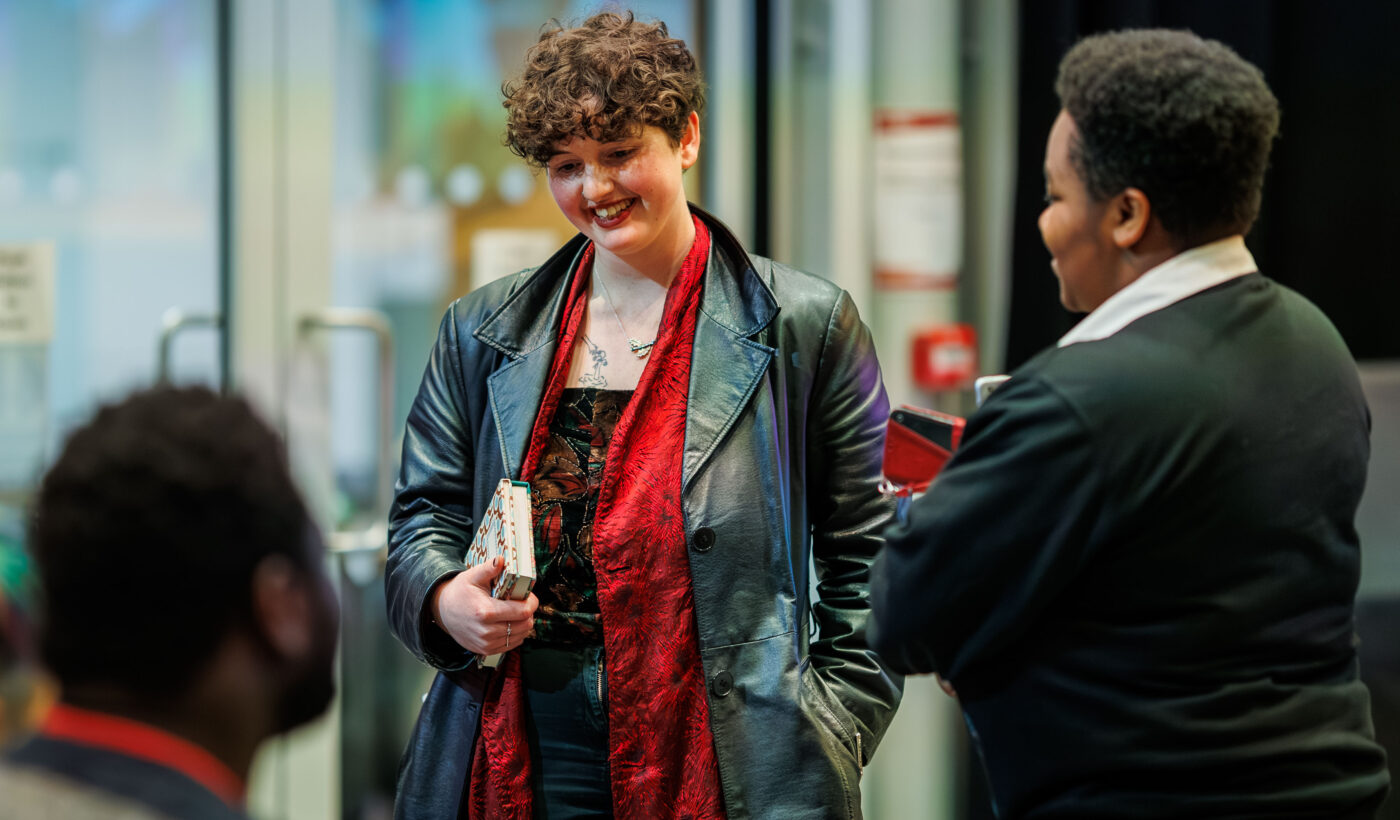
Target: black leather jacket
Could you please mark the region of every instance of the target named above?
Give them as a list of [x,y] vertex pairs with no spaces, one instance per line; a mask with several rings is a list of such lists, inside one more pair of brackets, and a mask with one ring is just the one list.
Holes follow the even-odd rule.
[[[902,683],[867,647],[868,573],[893,506],[876,491],[888,407],[870,335],[847,293],[825,280],[746,253],[722,224],[696,209],[711,229],[712,243],[695,338],[683,460],[683,501],[700,645],[728,817],[817,818],[860,816],[859,777],[901,699]],[[401,768],[396,816],[413,820],[456,817],[476,732],[483,677],[466,653],[426,618],[429,593],[437,582],[458,571],[475,523],[501,476],[518,477],[552,358],[567,283],[586,241],[578,235],[541,267],[482,287],[449,307],[408,420],[396,498],[392,509],[386,585],[390,622],[407,649],[441,671],[427,697]]]

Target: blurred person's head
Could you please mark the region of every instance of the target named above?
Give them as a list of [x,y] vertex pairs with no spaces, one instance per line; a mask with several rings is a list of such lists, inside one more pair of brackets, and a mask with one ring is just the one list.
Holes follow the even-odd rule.
[[503,87],[508,115],[506,143],[531,164],[545,168],[551,194],[565,217],[593,243],[606,267],[617,263],[646,272],[673,271],[692,243],[694,231],[682,181],[683,173],[698,160],[704,87],[697,61],[683,41],[670,37],[664,22],[642,23],[629,14],[598,13],[574,29],[552,24],[529,50],[521,77]]
[[1264,176],[1279,120],[1278,104],[1259,70],[1226,46],[1184,31],[1136,30],[1090,36],[1080,41],[1062,59],[1056,85],[1062,108],[1049,137],[1046,155],[1047,205],[1039,224],[1061,284],[1061,299],[1070,310],[1090,311],[1165,256],[1249,230],[1259,211]]
[[338,628],[337,604],[323,562],[324,546],[291,479],[282,442],[241,399],[221,397],[204,388],[157,388],[105,407],[73,434],[43,480],[35,502],[31,540],[40,588],[39,656],[57,680],[63,702],[160,722],[183,711],[207,723],[210,732],[228,731],[251,742],[311,720],[326,709],[334,690],[333,664]]

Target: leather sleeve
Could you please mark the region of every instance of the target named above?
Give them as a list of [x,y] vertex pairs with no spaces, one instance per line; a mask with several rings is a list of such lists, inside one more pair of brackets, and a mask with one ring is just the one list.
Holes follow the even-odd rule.
[[807,475],[818,598],[812,607],[819,635],[810,648],[813,665],[829,688],[861,726],[866,757],[874,749],[897,708],[903,689],[903,677],[891,672],[867,645],[870,568],[882,544],[881,531],[892,515],[893,501],[877,492],[885,424],[890,413],[872,338],[849,295],[842,291],[831,312],[818,364],[809,419]]
[[463,570],[463,559],[474,529],[472,502],[474,451],[463,400],[465,396],[456,315],[458,306],[455,302],[444,317],[416,397],[407,417],[400,472],[389,520],[389,550],[385,572],[386,598],[390,624],[397,637],[418,659],[448,672],[464,668],[473,657],[431,621],[428,598],[436,585]]

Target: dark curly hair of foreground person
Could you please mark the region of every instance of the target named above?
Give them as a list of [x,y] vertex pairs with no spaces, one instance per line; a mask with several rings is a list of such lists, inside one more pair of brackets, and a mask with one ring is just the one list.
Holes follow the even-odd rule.
[[249,589],[254,568],[268,555],[282,554],[298,569],[307,569],[314,553],[306,544],[316,534],[289,473],[281,440],[242,399],[221,397],[205,388],[165,388],[143,392],[100,410],[92,421],[73,434],[43,481],[35,501],[31,542],[41,581],[39,654],[63,685],[111,684],[152,694],[180,692],[207,661],[229,629],[252,620]]
[[705,89],[699,67],[683,40],[670,37],[664,22],[642,23],[628,14],[601,13],[588,18],[578,29],[566,30],[555,20],[528,52],[522,76],[502,87],[508,114],[505,145],[532,165],[543,167],[559,143],[583,135],[604,142],[635,136],[639,127],[657,126],[677,144],[685,130],[690,112],[704,113]]
[[1259,211],[1264,174],[1279,121],[1278,103],[1258,70],[1221,42],[1204,39],[1186,31],[1143,30],[1092,36],[1081,41],[1063,58],[1055,90],[1079,133],[1070,155],[1091,196],[1100,201],[1132,186],[1146,193],[1164,227],[1188,247],[1228,235],[1247,232]]

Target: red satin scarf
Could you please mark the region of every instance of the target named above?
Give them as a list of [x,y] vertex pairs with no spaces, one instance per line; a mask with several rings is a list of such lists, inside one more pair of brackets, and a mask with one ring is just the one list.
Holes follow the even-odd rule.
[[[614,815],[621,820],[724,817],[718,765],[711,733],[696,626],[681,499],[683,447],[692,349],[710,237],[702,221],[694,217],[696,238],[666,299],[657,342],[632,398],[614,430],[602,478],[594,528],[593,547],[609,683],[609,755]],[[483,706],[482,727],[473,759],[469,805],[471,820],[532,816],[531,765],[524,724],[524,696],[518,652],[508,653],[489,686]],[[565,308],[561,339],[533,429],[522,474],[528,481],[537,468],[567,376],[586,306],[594,248],[589,244],[576,271]]]

